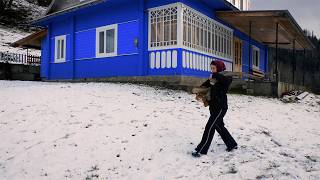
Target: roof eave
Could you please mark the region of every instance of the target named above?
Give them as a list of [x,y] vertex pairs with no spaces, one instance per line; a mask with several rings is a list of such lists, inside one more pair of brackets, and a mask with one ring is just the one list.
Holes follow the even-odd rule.
[[52,13],[40,18],[35,20],[31,22],[34,25],[40,25],[40,26],[45,22],[50,19],[64,14],[76,11],[76,10],[91,6],[107,1],[108,0],[95,0],[97,1],[92,1],[82,4],[70,7],[63,10]]
[[17,41],[10,44],[11,47],[16,47],[29,48],[36,49],[40,50],[41,48],[41,44],[34,45],[36,44],[32,43],[38,40],[41,40],[47,33],[47,29],[43,29],[41,30],[36,32],[32,34]]
[[302,29],[299,25],[295,20],[288,10],[256,10],[252,11],[238,11],[234,12],[230,11],[223,11],[217,12],[217,13],[219,17],[219,13],[224,15],[225,18],[238,16],[241,17],[268,17],[283,18],[289,21],[289,22],[295,30],[293,31],[297,32],[296,34],[298,38],[302,38],[303,42],[304,41],[305,49],[313,49],[315,48],[314,44],[310,41],[308,37],[306,37]]

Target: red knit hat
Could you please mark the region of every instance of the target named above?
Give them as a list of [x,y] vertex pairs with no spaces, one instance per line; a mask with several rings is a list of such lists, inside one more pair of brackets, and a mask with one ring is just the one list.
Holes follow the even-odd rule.
[[215,65],[217,68],[217,72],[221,72],[226,70],[226,67],[223,61],[215,60],[217,61],[213,61],[212,60],[211,65]]

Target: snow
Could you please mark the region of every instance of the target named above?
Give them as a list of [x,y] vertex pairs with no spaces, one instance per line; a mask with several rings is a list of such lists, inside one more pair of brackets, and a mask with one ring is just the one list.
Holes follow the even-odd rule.
[[[26,0],[14,0],[11,9],[11,13],[16,11],[16,14],[3,14],[0,18],[0,52],[5,52],[23,54],[28,54],[26,49],[10,47],[10,44],[27,36],[35,32],[36,31],[32,30],[36,28],[32,27],[28,27],[31,21],[35,20],[44,15],[46,11],[46,7],[42,7],[35,4],[31,3]],[[40,51],[38,50],[29,49],[29,54],[40,56]],[[28,32],[22,29],[28,29]]]
[[320,179],[320,96],[311,94],[298,103],[285,104],[277,99],[239,95],[229,95],[229,110],[225,118],[225,124],[239,144],[239,149],[228,154],[220,137],[216,133],[208,155],[197,159],[191,157],[190,153],[200,141],[209,113],[207,109],[194,100],[194,96],[182,91],[167,90],[140,85],[104,83],[57,83],[0,81],[0,179],[9,180],[31,179],[35,180],[48,179],[58,180],[63,179],[131,179],[135,180],[202,179]]
[[[16,29],[7,28],[2,26],[0,26],[0,52],[6,53],[7,52],[12,53],[23,54],[27,54],[27,50],[22,48],[15,48],[10,46],[10,44],[23,38],[33,33],[27,33],[23,31]],[[38,50],[29,49],[29,54],[40,56],[41,52]]]

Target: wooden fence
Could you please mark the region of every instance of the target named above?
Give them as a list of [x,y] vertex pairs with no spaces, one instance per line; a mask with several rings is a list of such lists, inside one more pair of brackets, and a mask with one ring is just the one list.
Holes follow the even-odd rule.
[[28,54],[29,55],[24,54],[20,54],[5,52],[0,52],[0,62],[6,63],[17,64],[31,65],[36,66],[40,66],[41,62],[41,56],[36,56]]

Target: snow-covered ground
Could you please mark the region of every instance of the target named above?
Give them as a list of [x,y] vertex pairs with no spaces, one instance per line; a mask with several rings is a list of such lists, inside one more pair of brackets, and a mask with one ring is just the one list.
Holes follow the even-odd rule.
[[225,123],[239,144],[239,149],[230,153],[225,152],[225,146],[219,136],[215,136],[208,156],[197,159],[192,158],[189,153],[199,142],[209,114],[208,110],[199,103],[194,101],[194,96],[185,92],[161,89],[144,86],[125,84],[97,83],[81,83],[77,84],[65,83],[19,82],[0,81],[0,180],[27,180],[50,179],[54,180],[71,179],[119,179],[142,180],[201,179],[307,179],[315,180],[320,178],[320,96],[310,95],[300,103],[286,104],[276,99],[238,95],[229,95],[229,110],[225,118]]

